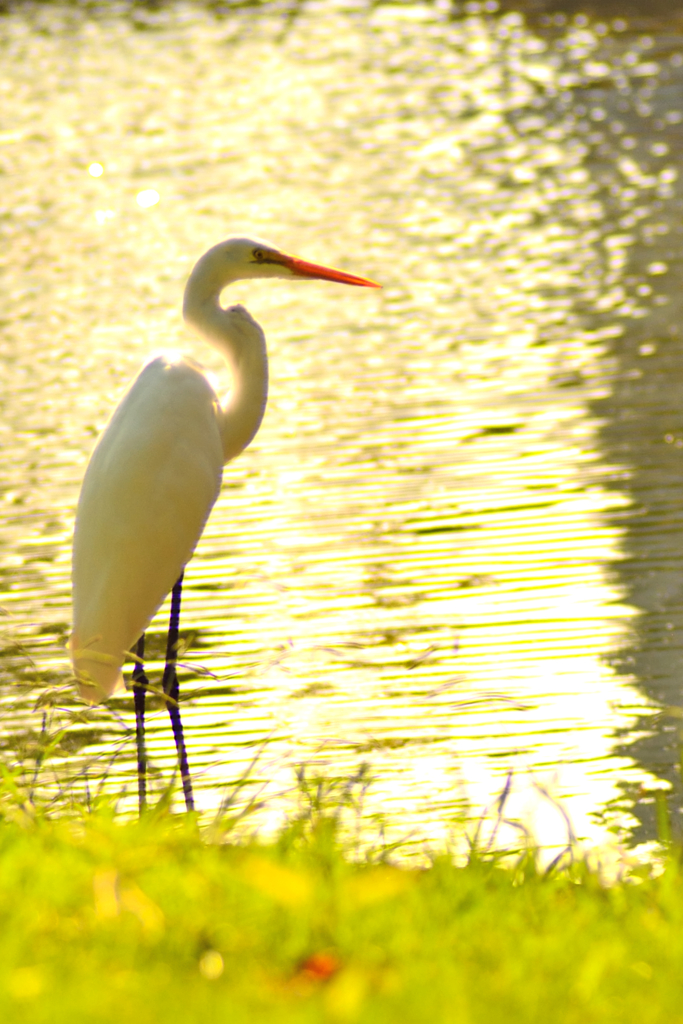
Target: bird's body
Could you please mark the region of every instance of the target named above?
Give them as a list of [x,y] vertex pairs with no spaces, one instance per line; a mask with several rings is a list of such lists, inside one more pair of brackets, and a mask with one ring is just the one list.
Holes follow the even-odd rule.
[[100,702],[122,685],[122,665],[180,575],[192,554],[220,490],[223,465],[248,446],[261,424],[266,404],[268,380],[266,345],[262,329],[242,306],[220,307],[221,290],[236,279],[256,277],[308,277],[372,287],[375,283],[289,256],[266,243],[240,238],[214,245],[195,265],[185,291],[183,312],[187,325],[224,355],[233,382],[226,400],[221,403],[200,365],[189,359],[154,358],[142,370],[118,406],[95,449],[85,475],[77,511],[73,553],[73,631],[70,643],[72,661],[82,697],[92,703]]
[[[123,654],[133,646],[173,586],[193,552],[220,489],[223,467],[223,452],[218,421],[218,400],[203,371],[187,359],[171,362],[161,356],[147,364],[128,391],[94,451],[84,479],[79,504],[73,563],[75,628],[71,640],[78,672],[86,672],[106,695],[122,686],[121,669]],[[84,686],[84,698],[92,696]],[[154,467],[153,486],[149,467]]]

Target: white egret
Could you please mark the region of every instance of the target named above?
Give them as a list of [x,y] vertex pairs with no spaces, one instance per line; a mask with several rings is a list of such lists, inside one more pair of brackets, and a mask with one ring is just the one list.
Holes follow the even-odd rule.
[[146,364],[121,401],[96,446],[87,468],[78,504],[73,546],[73,630],[70,642],[71,659],[82,698],[95,705],[123,687],[122,668],[127,655],[137,643],[137,663],[132,676],[135,696],[140,803],[145,803],[144,699],[147,682],[142,663],[145,629],[171,589],[174,593],[163,687],[172,720],[186,802],[192,810],[193,799],[180,722],[175,664],[182,573],[194,550],[220,490],[223,465],[244,451],[259,429],[265,410],[268,384],[268,364],[264,332],[243,306],[221,307],[220,294],[227,285],[239,279],[272,277],[321,279],[351,285],[379,288],[374,282],[294,257],[258,240],[231,238],[211,248],[196,263],[184,292],[183,316],[188,326],[219,351],[226,360],[232,379],[232,389],[221,404],[201,365],[190,358],[155,358]]

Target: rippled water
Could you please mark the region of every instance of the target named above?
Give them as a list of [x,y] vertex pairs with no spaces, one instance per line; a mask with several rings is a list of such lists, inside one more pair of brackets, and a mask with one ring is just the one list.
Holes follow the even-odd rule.
[[[252,447],[226,470],[223,491],[185,578],[183,688],[192,697],[183,706],[200,807],[216,807],[259,755],[237,805],[260,793],[249,827],[271,828],[293,806],[295,770],[344,779],[368,766],[363,811],[369,832],[382,828],[386,839],[443,845],[461,815],[480,816],[514,773],[506,811],[549,845],[566,841],[565,808],[578,835],[600,845],[612,833],[641,842],[654,836],[654,788],[670,788],[674,823],[678,821],[683,615],[683,410],[679,267],[681,202],[676,191],[683,138],[683,38],[638,35],[582,20],[535,35],[517,15],[476,15],[451,23],[438,8],[406,5],[343,10],[326,3],[305,11],[287,30],[277,18],[213,20],[187,8],[144,33],[125,20],[1,18],[0,114],[2,357],[0,580],[6,646],[1,661],[4,746],[31,761],[45,706],[57,705],[49,726],[71,725],[47,763],[60,772],[107,770],[107,788],[135,790],[130,698],[86,714],[70,698],[64,644],[70,617],[70,539],[79,484],[94,439],[140,362],[159,349],[183,347],[220,373],[217,359],[184,334],[178,307],[188,269],[203,250],[227,234],[252,232],[303,256],[381,280],[383,292],[363,293],[320,283],[252,282],[231,287],[230,301],[244,301],[266,328],[273,383],[266,420]],[[151,715],[150,747],[159,787],[170,778],[175,757],[164,712]],[[154,624],[151,649],[161,653],[164,610]]]

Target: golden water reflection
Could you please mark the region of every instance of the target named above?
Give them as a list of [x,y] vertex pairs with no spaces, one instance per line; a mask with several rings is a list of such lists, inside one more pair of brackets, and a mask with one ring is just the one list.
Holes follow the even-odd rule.
[[[272,360],[272,394],[265,423],[250,450],[226,471],[223,492],[187,574],[183,622],[192,644],[185,657],[186,723],[202,808],[216,807],[260,751],[251,778],[266,805],[249,818],[250,827],[271,828],[293,805],[294,768],[344,778],[366,763],[373,780],[363,806],[370,831],[381,824],[386,838],[443,844],[465,808],[476,818],[515,773],[508,809],[548,845],[566,841],[566,824],[544,791],[563,801],[578,834],[597,844],[634,821],[623,787],[649,787],[653,776],[615,745],[615,736],[643,726],[656,706],[610,658],[628,644],[636,611],[618,574],[632,497],[618,484],[627,471],[602,453],[600,406],[610,396],[619,345],[668,328],[671,258],[666,254],[678,172],[675,145],[649,136],[679,124],[668,94],[683,62],[677,42],[655,61],[656,40],[569,26],[542,40],[513,15],[448,22],[436,7],[406,6],[347,11],[304,14],[284,36],[276,19],[215,22],[190,9],[149,34],[116,19],[37,31],[19,16],[0,20],[3,55],[0,165],[3,177],[3,384],[0,568],[8,636],[24,643],[33,665],[10,645],[5,653],[4,731],[9,738],[41,716],[17,699],[16,678],[61,685],[68,674],[60,639],[68,630],[70,537],[80,478],[94,438],[141,360],[161,347],[188,350],[220,374],[220,363],[183,334],[179,298],[192,260],[218,238],[246,230],[299,253],[383,281],[383,293],[358,295],[328,286],[254,282],[230,289],[265,325]],[[130,703],[123,699],[72,730],[90,743],[65,759],[75,768],[99,754],[113,790],[133,774]],[[166,780],[174,763],[169,728],[160,710],[151,720],[151,757]]]

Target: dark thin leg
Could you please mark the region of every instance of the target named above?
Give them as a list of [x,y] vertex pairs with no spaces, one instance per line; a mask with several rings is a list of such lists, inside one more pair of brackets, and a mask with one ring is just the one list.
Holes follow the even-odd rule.
[[173,588],[168,636],[166,662],[163,679],[163,689],[168,698],[167,704],[176,746],[182,785],[187,811],[194,811],[194,800],[179,706],[179,686],[176,667],[178,648],[178,638],[183,573]]
[[147,758],[145,746],[145,724],[144,720],[146,689],[148,685],[148,681],[144,671],[143,659],[144,655],[144,632],[136,644],[135,653],[140,660],[136,662],[132,673],[136,726],[137,770],[138,778],[139,809],[141,816],[146,808],[146,784]]

